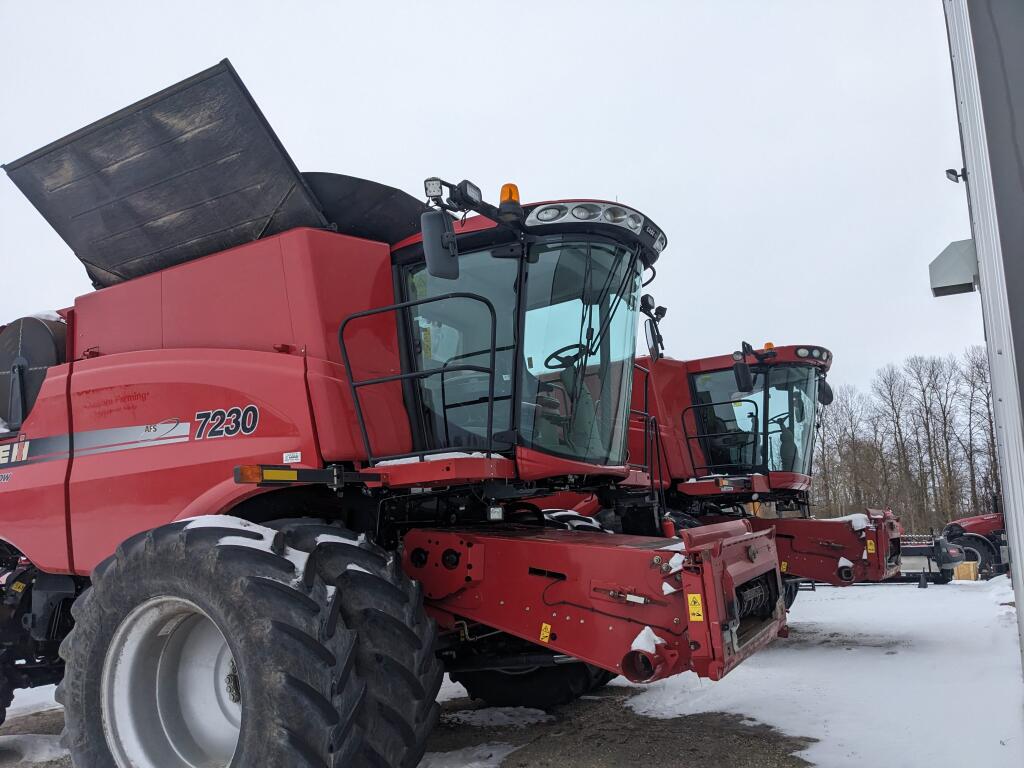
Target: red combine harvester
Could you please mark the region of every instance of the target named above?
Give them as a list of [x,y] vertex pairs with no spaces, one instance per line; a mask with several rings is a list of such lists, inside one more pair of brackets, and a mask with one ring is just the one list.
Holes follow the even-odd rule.
[[666,247],[666,236],[646,215],[617,203],[587,200],[521,205],[511,184],[494,208],[471,183],[426,180],[427,206],[399,190],[353,177],[297,171],[227,61],[6,166],[13,181],[75,252],[98,289],[52,319],[21,318],[0,330],[0,530],[3,579],[0,621],[0,704],[9,704],[12,689],[62,680],[67,742],[76,765],[167,768],[194,766],[415,766],[438,714],[434,698],[446,669],[490,700],[565,701],[618,673],[644,682],[691,670],[716,680],[786,629],[775,534],[738,519],[664,538],[660,532],[614,537],[570,530],[528,500],[561,492],[606,492],[631,477],[626,458],[641,276]]
[[815,519],[810,516],[809,496],[817,407],[831,402],[831,391],[825,379],[832,354],[821,346],[799,345],[754,350],[747,344],[735,354],[681,362],[662,357],[657,322],[664,313],[645,295],[642,309],[649,315],[648,338],[652,356],[638,360],[635,370],[630,441],[633,475],[624,483],[575,504],[576,510],[591,515],[602,509],[614,509],[625,533],[643,533],[693,529],[731,519],[746,519],[755,531],[773,530],[786,587],[787,604],[792,604],[799,580],[813,580],[842,587],[860,581],[881,581],[899,573],[900,553],[898,522],[890,511],[872,510],[838,519]]

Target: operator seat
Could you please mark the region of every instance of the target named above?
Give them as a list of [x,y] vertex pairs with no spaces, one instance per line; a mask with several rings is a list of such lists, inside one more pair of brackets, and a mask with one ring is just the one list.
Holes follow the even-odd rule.
[[65,362],[66,328],[64,322],[34,317],[24,317],[0,328],[0,420],[7,426],[0,425],[0,433],[19,429],[35,403],[49,367]]

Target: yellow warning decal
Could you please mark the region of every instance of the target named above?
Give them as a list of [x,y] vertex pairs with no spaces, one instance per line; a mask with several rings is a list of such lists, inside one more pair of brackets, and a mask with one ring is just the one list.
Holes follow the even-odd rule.
[[788,570],[788,561],[781,561],[780,565],[780,569],[782,573],[786,573]]
[[701,594],[690,594],[687,598],[689,617],[689,621],[704,621],[702,598]]
[[551,625],[547,623],[542,623],[539,638],[541,643],[547,643],[550,641],[551,629]]
[[874,540],[867,540],[867,552],[870,554],[876,554],[876,544]]
[[17,592],[15,593],[20,593],[25,590],[26,584],[19,581],[14,583],[11,587],[12,591]]

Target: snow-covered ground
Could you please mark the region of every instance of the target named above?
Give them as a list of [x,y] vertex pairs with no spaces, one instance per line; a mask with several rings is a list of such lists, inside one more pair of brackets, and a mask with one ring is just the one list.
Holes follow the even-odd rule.
[[758,653],[715,684],[688,674],[650,685],[627,702],[639,715],[670,717],[706,712],[729,712],[744,715],[793,735],[819,739],[800,756],[826,768],[877,766],[912,768],[940,765],[1024,767],[1024,690],[1014,608],[1002,604],[1014,601],[1009,579],[1001,576],[990,582],[955,582],[922,590],[913,585],[872,585],[801,592],[790,614],[791,636]]
[[7,719],[21,716],[44,710],[56,708],[60,706],[54,699],[56,685],[50,685],[32,689],[21,689],[16,692],[12,705],[7,709]]
[[[921,590],[912,585],[879,585],[801,592],[790,615],[791,635],[752,657],[717,684],[686,674],[642,688],[614,681],[636,692],[625,704],[641,715],[658,718],[716,712],[734,713],[775,727],[793,736],[817,739],[801,756],[822,768],[881,766],[888,768],[921,768],[939,765],[1021,768],[1024,764],[1024,697],[1014,611],[1009,580],[1001,577],[989,582],[960,582]],[[496,768],[519,748],[509,735],[552,721],[552,715],[525,708],[456,709],[449,703],[446,720],[478,733],[482,743],[452,751],[427,753],[420,768]],[[19,692],[10,711],[14,717],[54,706],[53,688]],[[0,737],[37,760],[60,754],[54,737]],[[451,702],[466,696],[465,688],[446,679],[438,700]],[[587,765],[585,754],[577,765]]]

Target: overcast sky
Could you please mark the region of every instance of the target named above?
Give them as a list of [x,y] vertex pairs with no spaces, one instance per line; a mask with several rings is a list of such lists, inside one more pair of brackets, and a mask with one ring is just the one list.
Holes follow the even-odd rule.
[[[931,299],[926,265],[949,241],[970,237],[963,186],[947,182],[942,170],[962,164],[941,0],[724,0],[643,2],[308,2],[40,3],[0,0],[0,163],[11,160],[219,61],[229,57],[301,170],[334,171],[381,181],[420,196],[424,177],[471,178],[494,200],[503,181],[517,181],[525,200],[583,197],[617,199],[646,213],[669,233],[652,292],[670,310],[663,327],[669,354],[682,358],[731,352],[742,341],[823,344],[836,354],[832,380],[865,386],[879,366],[914,353],[952,353],[983,340],[978,295]],[[69,304],[90,285],[71,252],[9,181],[0,177],[0,321]]]

